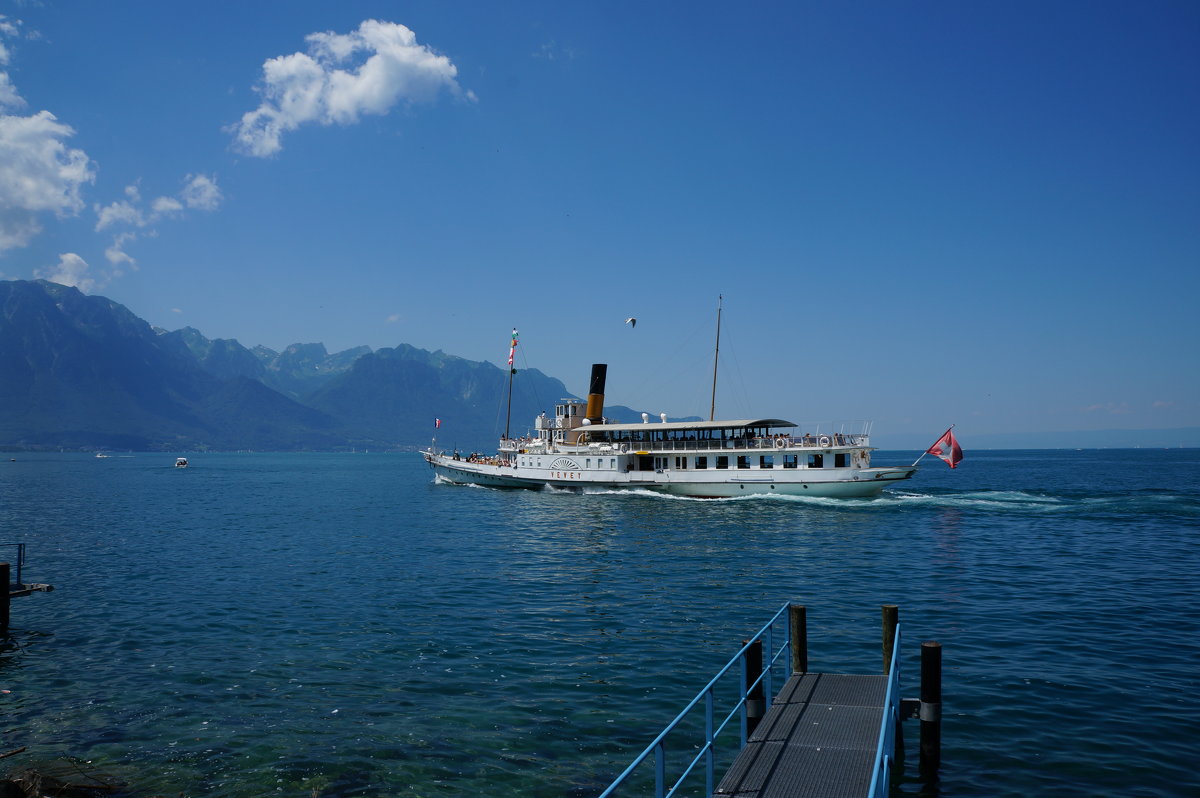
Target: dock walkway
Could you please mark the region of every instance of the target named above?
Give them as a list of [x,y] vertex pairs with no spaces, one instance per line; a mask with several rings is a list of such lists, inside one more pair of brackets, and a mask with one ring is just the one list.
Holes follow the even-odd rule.
[[725,798],[821,798],[862,797],[869,794],[886,706],[888,675],[848,675],[798,672],[789,678],[713,794]]
[[[935,781],[940,760],[941,648],[935,640],[921,644],[921,699],[901,699],[899,672],[901,637],[897,605],[882,605],[883,674],[835,674],[810,672],[808,665],[806,608],[800,604],[785,604],[741,649],[598,797],[613,798],[619,794],[648,794],[652,778],[654,798],[670,798],[684,793],[726,798],[886,798],[903,759],[903,742],[898,730],[904,717],[921,719],[921,776]],[[672,738],[671,749],[688,754],[668,764],[667,739],[678,732],[686,719],[703,712],[703,743]],[[720,783],[716,782],[717,742],[731,735],[738,751]],[[683,785],[691,776],[704,777],[704,792]],[[777,647],[776,625],[783,625],[783,643]],[[733,697],[729,688],[736,688],[737,700],[726,706]],[[695,729],[700,718],[694,716],[688,727]],[[780,681],[784,684],[776,694],[772,686]],[[729,686],[724,680],[735,678],[739,684]],[[717,707],[717,693],[722,695],[722,708]],[[763,705],[774,692],[769,709]]]
[[11,599],[30,595],[35,592],[50,592],[54,589],[52,585],[37,583],[24,583],[23,578],[23,568],[25,560],[25,543],[0,543],[0,551],[11,548],[15,553],[15,574],[11,562],[0,562],[0,636],[5,636],[9,633]]

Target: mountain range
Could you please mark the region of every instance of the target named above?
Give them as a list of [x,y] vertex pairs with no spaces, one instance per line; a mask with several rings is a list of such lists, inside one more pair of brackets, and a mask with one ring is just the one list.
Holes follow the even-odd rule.
[[[156,329],[113,300],[48,281],[0,281],[0,448],[11,450],[68,449],[110,449],[152,451],[235,450],[409,450],[429,444],[436,418],[442,418],[441,442],[462,448],[488,449],[504,427],[508,372],[493,365],[403,345],[375,350],[363,346],[330,355],[321,343],[293,344],[280,353],[260,346],[248,348],[231,339],[209,339],[192,327],[173,331]],[[554,401],[571,395],[561,381],[529,368],[512,381],[512,434],[520,434],[540,411],[552,414]],[[607,416],[632,421],[639,415],[626,407],[605,407]]]
[[[259,345],[249,349],[233,339],[210,339],[191,327],[170,331],[154,328],[115,301],[54,283],[41,281],[0,281],[0,450],[92,450],[183,451],[210,450],[413,450],[430,444],[436,418],[442,418],[439,445],[489,452],[504,429],[508,373],[497,366],[403,345],[375,350],[362,346],[330,354],[322,343],[293,344],[280,353]],[[1174,429],[979,434],[967,440],[974,448],[1107,448],[1200,446],[1200,427]],[[513,379],[511,434],[523,434],[538,412],[552,413],[556,400],[572,396],[561,381],[529,368]],[[931,434],[892,433],[872,437],[883,448],[921,450]],[[623,406],[605,406],[606,417],[635,423],[641,414]]]

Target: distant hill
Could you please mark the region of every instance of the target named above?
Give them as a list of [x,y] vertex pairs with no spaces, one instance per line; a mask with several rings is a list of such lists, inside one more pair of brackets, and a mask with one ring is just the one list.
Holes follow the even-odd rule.
[[349,369],[357,358],[372,351],[368,346],[362,346],[330,355],[321,343],[293,344],[280,353],[261,346],[249,350],[234,339],[208,339],[192,327],[186,327],[176,331],[155,330],[167,341],[184,346],[193,354],[204,369],[213,375],[224,378],[242,376],[259,381],[279,392],[297,400],[321,387],[325,382]]
[[349,370],[358,358],[371,353],[370,347],[360,346],[330,355],[322,343],[292,344],[281,353],[276,353],[264,347],[255,347],[253,353],[263,364],[265,371],[262,381],[276,390],[298,399],[302,398],[318,390],[330,380]]
[[[535,369],[522,370],[513,379],[511,413],[507,413],[508,372],[490,363],[472,361],[438,351],[432,353],[405,344],[361,356],[346,370],[303,399],[309,405],[342,420],[355,446],[365,447],[394,439],[425,446],[434,434],[434,419],[443,420],[438,439],[445,445],[484,451],[493,448],[499,435],[507,429],[513,437],[527,433],[539,412],[553,417],[555,403],[564,398],[573,398],[562,382]],[[606,406],[605,416],[625,421],[633,421],[641,415],[624,406]]]
[[7,448],[91,448],[146,449],[330,447],[340,441],[336,420],[290,399],[243,375],[223,378],[205,370],[186,346],[156,334],[147,323],[113,301],[46,281],[0,281],[0,446]]
[[[363,346],[330,355],[321,343],[295,344],[278,353],[260,346],[250,349],[231,339],[210,339],[191,327],[174,331],[156,330],[122,306],[106,298],[81,294],[77,289],[40,281],[0,281],[0,449],[124,449],[147,450],[237,449],[277,450],[370,448],[410,449],[429,444],[436,417],[444,420],[438,439],[461,448],[490,449],[504,428],[508,373],[493,365],[403,345],[374,352]],[[511,432],[523,435],[539,412],[552,414],[555,401],[571,396],[562,383],[535,370],[523,370],[513,382]],[[639,414],[625,407],[609,407],[605,413],[620,420],[635,420]]]
[[[489,363],[474,362],[439,352],[432,353],[405,345],[360,356],[348,370],[336,376],[305,399],[311,406],[342,420],[360,443],[391,439],[427,443],[434,433],[434,418],[444,419],[439,438],[470,448],[493,446],[498,433],[504,431],[507,372]],[[562,383],[534,370],[525,370],[513,381],[513,434],[523,433],[534,416],[543,409],[553,413],[552,402],[569,394]]]
[[165,345],[185,349],[192,354],[203,369],[220,378],[229,378],[242,376],[261,381],[265,376],[266,370],[261,360],[235,340],[227,339],[209,340],[192,327],[186,327],[174,332],[153,328]]

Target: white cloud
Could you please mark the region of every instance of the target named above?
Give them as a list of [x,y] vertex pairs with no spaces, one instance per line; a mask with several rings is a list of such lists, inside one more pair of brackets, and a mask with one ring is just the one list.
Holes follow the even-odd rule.
[[26,117],[0,115],[0,207],[16,207],[34,211],[49,211],[62,214],[78,212],[83,206],[79,191],[81,185],[94,179],[91,161],[82,150],[66,148],[62,141],[74,134],[73,129],[60,123],[48,110]]
[[223,198],[215,180],[204,175],[187,175],[187,183],[180,195],[186,207],[209,211],[213,211],[218,208]]
[[1104,412],[1115,415],[1121,415],[1130,413],[1131,411],[1127,402],[1113,403],[1115,402],[1109,402],[1105,403],[1096,403],[1082,408],[1084,413]]
[[577,52],[574,48],[568,47],[560,47],[555,41],[550,41],[532,54],[534,58],[542,59],[550,61],[555,61],[561,59],[572,60],[576,58]]
[[[6,72],[0,72],[0,109],[7,108],[21,108],[25,106],[25,101],[20,97]],[[4,60],[0,60],[0,64],[6,63]],[[0,51],[4,48],[0,45]]]
[[385,321],[389,324],[393,324],[398,323],[402,319],[401,315],[397,313],[394,313],[387,316]]
[[9,249],[24,247],[37,235],[42,231],[41,225],[29,215],[18,212],[10,213],[0,209],[0,254]]
[[118,201],[104,207],[98,205],[93,206],[98,218],[95,230],[100,231],[115,224],[125,224],[144,228],[147,222],[144,214],[129,201]]
[[[47,110],[25,117],[11,112],[26,105],[5,71],[13,53],[2,39],[22,36],[21,22],[0,15],[0,252],[25,246],[43,230],[39,216],[48,212],[63,217],[79,213],[86,206],[80,193],[83,185],[95,181],[95,166],[84,151],[67,147],[65,141],[76,132]],[[165,217],[179,215],[184,208],[211,211],[219,207],[223,197],[213,177],[188,174],[178,197],[159,197],[146,210],[138,183],[124,187],[124,198],[105,205],[92,205],[97,217],[96,232],[115,227],[144,229]],[[104,255],[115,268],[124,264],[136,267],[135,261],[124,249],[140,236],[127,232],[116,235]],[[68,254],[52,272],[69,282],[85,272],[88,265],[75,254]],[[23,39],[37,39],[35,32],[25,32]],[[76,278],[93,286],[95,278]],[[140,235],[154,235],[150,229]]]
[[[136,184],[128,186],[123,190],[128,199],[114,202],[107,206],[93,206],[97,216],[96,231],[100,231],[115,225],[123,225],[140,229],[156,223],[165,218],[181,216],[185,208],[212,211],[218,208],[223,197],[215,179],[204,175],[188,174],[185,179],[185,185],[177,197],[161,196],[152,201],[148,212],[142,209],[140,189]],[[115,268],[125,263],[136,269],[136,260],[126,252],[126,245],[137,240],[139,235],[126,231],[114,237],[112,245],[105,249],[105,257]],[[151,236],[155,234],[152,229],[143,234]],[[113,276],[120,276],[121,272],[115,271]]]
[[84,206],[79,187],[94,180],[94,169],[88,156],[81,150],[68,148],[63,142],[75,132],[70,127],[62,124],[49,111],[42,111],[30,116],[0,115],[0,251],[25,244],[41,229],[35,215],[51,211],[60,216],[74,215]]
[[62,285],[75,287],[86,293],[106,284],[88,275],[89,266],[83,258],[74,253],[60,254],[60,260],[58,264],[45,270],[35,268],[34,275]]
[[[29,116],[15,115],[13,111],[25,107],[26,103],[16,90],[7,71],[0,71],[0,252],[26,245],[43,229],[37,215],[48,212],[63,216],[76,214],[84,206],[79,187],[95,179],[91,160],[82,150],[68,148],[63,142],[75,133],[70,127],[59,122],[53,114],[44,110]],[[20,22],[0,15],[0,37],[14,37],[20,34]],[[0,67],[7,67],[12,53],[6,44],[0,43]]]
[[264,63],[262,81],[257,89],[264,99],[258,108],[243,115],[240,122],[224,129],[235,136],[234,147],[251,156],[266,157],[282,150],[282,135],[307,123],[348,125],[357,122],[362,114],[384,115],[400,102],[431,101],[443,87],[455,94],[462,93],[456,81],[457,69],[448,58],[416,43],[415,33],[403,25],[367,19],[351,34],[315,33],[306,37],[309,51],[271,58]]
[[[124,251],[126,244],[137,240],[137,234],[127,232],[115,236],[111,246],[105,249],[105,253],[106,259],[115,267],[126,264],[135,269],[137,268],[136,261]],[[120,275],[119,271],[116,276]]]
[[163,196],[156,199],[152,204],[152,212],[156,218],[172,215],[183,210],[183,205],[177,198]]
[[[6,72],[0,72],[0,109],[9,108],[20,108],[25,106],[25,100],[20,97]],[[17,27],[0,14],[0,36],[14,36],[18,35]],[[11,57],[10,50],[0,41],[0,66],[7,66]]]

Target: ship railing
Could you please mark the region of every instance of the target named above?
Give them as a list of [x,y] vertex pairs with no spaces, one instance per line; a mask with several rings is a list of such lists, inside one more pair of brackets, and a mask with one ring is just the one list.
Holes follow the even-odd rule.
[[539,438],[527,437],[501,439],[497,448],[501,451],[515,452],[533,447],[541,446],[542,442]]
[[[0,543],[0,552],[8,551],[12,551],[14,554],[6,559],[12,564],[13,570],[11,577],[13,585],[23,585],[23,575],[22,573],[25,561],[26,545],[23,543]],[[0,555],[0,561],[4,561],[5,557]]]
[[[785,604],[742,648],[611,784],[598,798],[610,798],[647,760],[652,760],[654,768],[654,795],[658,798],[676,795],[688,777],[702,768],[706,784],[705,795],[713,795],[716,772],[718,739],[736,721],[738,735],[735,753],[745,746],[748,735],[748,702],[755,693],[774,697],[774,671],[779,671],[781,679],[786,680],[791,646],[790,625],[787,621],[789,605]],[[696,749],[696,755],[682,767],[682,772],[671,784],[667,784],[667,739],[681,727],[698,731],[695,713],[699,713],[702,706],[704,742],[679,742],[674,751],[689,753]],[[757,678],[747,683],[748,652],[760,645],[765,664]],[[736,698],[728,708],[717,709],[718,693],[724,701]],[[778,635],[783,638],[782,644],[776,649],[775,640]],[[729,684],[735,678],[737,685]],[[776,625],[781,627],[777,636]]]
[[738,450],[769,450],[802,448],[825,449],[832,447],[848,447],[869,446],[869,434],[826,434],[784,435],[765,437],[698,440],[591,442],[585,445],[596,448],[623,446],[632,451],[675,452],[685,451]]

